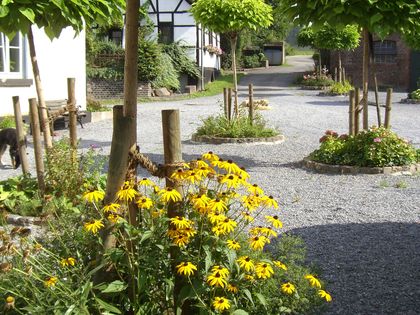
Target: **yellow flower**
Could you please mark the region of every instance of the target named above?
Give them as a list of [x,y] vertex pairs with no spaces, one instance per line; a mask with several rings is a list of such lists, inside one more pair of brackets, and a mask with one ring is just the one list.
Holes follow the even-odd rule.
[[207,277],[207,283],[211,286],[218,286],[224,288],[227,284],[226,278],[222,276],[220,272],[215,272],[217,273],[212,274]]
[[86,230],[95,234],[103,227],[104,227],[104,223],[103,225],[102,220],[91,220],[93,221],[86,222],[84,225],[84,226]]
[[244,276],[245,280],[252,282],[255,280],[253,276],[252,275],[248,275],[248,274]]
[[219,159],[218,156],[211,151],[209,151],[209,152],[202,155],[202,158],[207,160],[211,162]]
[[92,203],[94,202],[96,203],[104,199],[105,194],[106,193],[100,190],[92,190],[94,191],[90,191],[83,194],[83,198],[87,201]]
[[278,236],[277,232],[276,232],[270,227],[263,227],[260,229],[260,233],[265,236],[268,237],[276,237]]
[[221,277],[227,278],[229,275],[229,270],[226,268],[222,266],[217,265],[215,266],[211,269],[212,274],[220,273]]
[[199,196],[195,196],[191,198],[191,201],[195,209],[199,209],[204,208],[206,207],[210,199],[209,197],[204,194],[203,194]]
[[5,309],[8,310],[13,309],[15,306],[15,298],[11,296],[7,296],[5,302],[6,300]]
[[287,266],[281,262],[279,261],[273,261],[273,262],[277,267],[286,271],[287,271]]
[[255,250],[261,250],[264,248],[265,244],[270,242],[268,238],[264,236],[256,236],[249,239],[251,248]]
[[223,297],[215,297],[212,304],[215,310],[219,312],[224,312],[222,311],[226,310],[230,308],[230,305],[229,300]]
[[190,161],[192,162],[190,163],[192,168],[203,168],[201,167],[207,168],[210,166],[204,161],[200,158],[196,158],[198,159],[194,161]]
[[123,220],[122,217],[117,214],[113,213],[112,213],[108,215],[107,218],[110,222],[115,224],[116,223],[117,223],[122,220]]
[[231,160],[227,160],[220,163],[219,166],[220,168],[226,170],[227,173],[233,173],[237,174],[238,173],[241,171],[240,167]]
[[185,235],[179,234],[172,239],[173,243],[180,247],[184,247],[189,243],[190,239]]
[[188,277],[194,274],[195,271],[197,271],[197,267],[193,264],[190,262],[183,262],[176,266],[177,270],[177,272],[179,275],[183,275]]
[[249,180],[250,176],[246,171],[245,169],[241,167],[238,173],[237,174],[244,183],[248,178]]
[[211,211],[215,211],[222,212],[227,210],[227,207],[224,201],[220,199],[213,199],[209,201],[208,206]]
[[149,209],[153,206],[153,202],[150,198],[146,197],[141,197],[137,200],[137,204],[140,209]]
[[251,185],[251,183],[248,187],[248,191],[253,194],[256,195],[260,196],[264,194],[264,191],[256,184]]
[[181,181],[184,180],[187,174],[182,168],[178,168],[175,172],[172,173],[170,177],[175,180]]
[[154,186],[155,184],[150,179],[146,178],[142,178],[138,183],[139,186]]
[[292,283],[288,282],[281,285],[281,290],[282,292],[290,295],[291,294],[296,291],[296,289],[294,285]]
[[253,222],[254,220],[254,216],[253,218],[249,212],[242,212],[242,215],[247,222]]
[[220,183],[222,184],[226,184],[227,186],[227,188],[235,188],[235,189],[239,186],[240,182],[238,176],[233,174],[227,174],[221,178]]
[[242,197],[242,205],[247,209],[252,212],[253,211],[260,206],[261,198],[257,196],[251,195],[250,196],[246,196]]
[[54,276],[50,277],[49,277],[44,281],[44,285],[49,288],[52,287],[54,287],[58,281],[58,278]]
[[166,203],[170,201],[176,202],[181,201],[182,201],[182,197],[180,193],[176,190],[170,187],[168,187],[168,188],[160,190],[159,193],[160,197],[162,202]]
[[245,271],[249,272],[253,270],[254,268],[254,264],[250,257],[248,256],[243,256],[238,259],[237,260],[238,263],[240,267],[244,269]]
[[324,298],[327,302],[331,302],[332,300],[332,298],[330,294],[324,290],[318,290],[318,295],[322,298]]
[[239,243],[237,241],[233,240],[227,240],[226,242],[229,249],[235,250],[239,250],[241,247]]
[[319,280],[312,275],[311,274],[307,274],[306,276],[305,274],[305,279],[307,279],[312,287],[315,287],[320,289],[321,288],[321,284]]
[[138,193],[132,186],[128,181],[126,181],[121,188],[117,193],[117,199],[124,202],[131,202],[138,194]]
[[273,216],[266,215],[265,217],[268,222],[272,224],[275,228],[282,228],[283,224],[279,219],[277,215]]
[[276,200],[274,200],[273,196],[270,195],[270,196],[267,197],[267,196],[262,197],[263,204],[268,207],[272,207],[276,209],[278,208],[278,204]]
[[70,258],[63,258],[60,262],[60,264],[64,267],[70,266],[74,266],[76,262],[76,259],[72,257],[68,257]]
[[220,222],[225,220],[226,218],[227,217],[223,214],[216,211],[208,214],[209,219],[212,224],[218,224]]
[[272,274],[274,274],[274,272],[270,264],[268,263],[262,262],[255,264],[255,274],[256,274],[258,278],[266,279],[271,277]]
[[197,235],[197,231],[194,228],[190,227],[186,227],[188,228],[178,230],[179,234],[184,235],[190,238],[191,237],[193,237],[196,233]]
[[116,203],[112,203],[110,204],[109,204],[103,207],[103,212],[107,213],[108,212],[117,212],[117,211],[121,206],[121,205]]
[[236,286],[232,284],[228,284],[227,289],[228,292],[231,292],[235,294],[236,293],[239,291],[239,288]]
[[215,173],[213,169],[210,167],[209,166],[205,167],[203,167],[205,166],[201,167],[197,169],[195,169],[195,171],[199,176],[203,177],[207,177],[210,173],[214,174]]
[[189,170],[186,175],[185,180],[193,184],[202,180],[202,176],[194,170]]
[[225,218],[223,221],[219,222],[218,226],[222,229],[225,234],[231,233],[235,228],[237,225],[237,223],[235,221],[228,218]]
[[179,229],[182,229],[191,227],[192,223],[193,222],[189,220],[184,217],[177,216],[175,217],[170,219],[170,222]]

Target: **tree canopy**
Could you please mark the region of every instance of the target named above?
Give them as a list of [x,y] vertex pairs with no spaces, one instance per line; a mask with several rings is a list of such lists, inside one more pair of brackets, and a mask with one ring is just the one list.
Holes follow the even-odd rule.
[[358,25],[348,25],[341,29],[335,28],[329,25],[325,25],[324,27],[315,32],[314,44],[317,48],[333,50],[350,50],[354,49],[358,47],[360,43],[360,33]]
[[84,21],[87,25],[98,24],[107,24],[111,21],[122,20],[122,13],[125,6],[125,0],[119,0],[106,1],[100,0],[74,0],[70,1],[50,0],[39,0],[35,1],[21,0],[3,0],[0,6],[0,32],[5,33],[8,37],[12,37],[18,32],[25,34],[29,31],[30,26],[35,24],[40,28],[44,28],[45,32],[51,39],[58,37],[64,28],[70,26],[78,33],[84,28]]

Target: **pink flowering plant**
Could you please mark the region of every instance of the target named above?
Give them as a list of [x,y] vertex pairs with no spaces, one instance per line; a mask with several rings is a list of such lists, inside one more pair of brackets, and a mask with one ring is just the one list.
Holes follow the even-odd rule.
[[204,50],[211,54],[214,54],[218,56],[222,55],[223,53],[222,49],[216,46],[209,44],[204,47]]
[[310,159],[323,163],[337,165],[348,165],[372,167],[397,166],[408,165],[420,161],[420,150],[415,148],[406,140],[400,137],[390,130],[383,127],[373,127],[366,131],[362,131],[355,136],[341,135],[333,131],[329,130],[320,138],[320,148],[310,154]]

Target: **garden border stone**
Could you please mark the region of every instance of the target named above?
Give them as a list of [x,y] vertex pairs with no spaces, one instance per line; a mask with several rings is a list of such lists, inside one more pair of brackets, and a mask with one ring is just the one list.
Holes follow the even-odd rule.
[[268,143],[272,144],[279,143],[283,142],[285,139],[284,135],[279,135],[270,137],[248,138],[228,138],[218,137],[204,136],[200,136],[194,133],[191,138],[192,141],[213,144],[224,144],[247,143],[255,143],[253,144],[262,143]]
[[326,90],[331,86],[308,86],[302,85],[299,87],[303,90]]
[[409,104],[420,104],[420,99],[413,99],[405,98],[407,99],[402,99],[401,98],[400,103]]
[[376,167],[366,167],[343,165],[334,165],[326,164],[318,162],[312,160],[308,157],[305,157],[302,162],[304,167],[321,173],[344,174],[381,174],[388,175],[395,174],[393,175],[402,174],[414,174],[420,171],[420,163],[402,166]]

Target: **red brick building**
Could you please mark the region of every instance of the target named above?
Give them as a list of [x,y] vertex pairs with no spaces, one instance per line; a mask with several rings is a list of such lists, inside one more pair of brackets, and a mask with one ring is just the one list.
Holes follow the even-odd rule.
[[[375,85],[373,77],[376,71],[377,78],[379,88],[390,87],[400,91],[410,91],[416,88],[417,81],[420,77],[420,52],[411,50],[401,39],[397,34],[386,37],[383,41],[377,37],[373,36],[373,64],[370,65],[370,80],[369,84],[371,88]],[[362,69],[363,49],[362,44],[352,52],[341,52],[342,64],[345,69],[347,78],[356,86],[362,87]],[[331,72],[334,73],[334,68],[338,66],[338,53],[331,53],[329,62]]]

